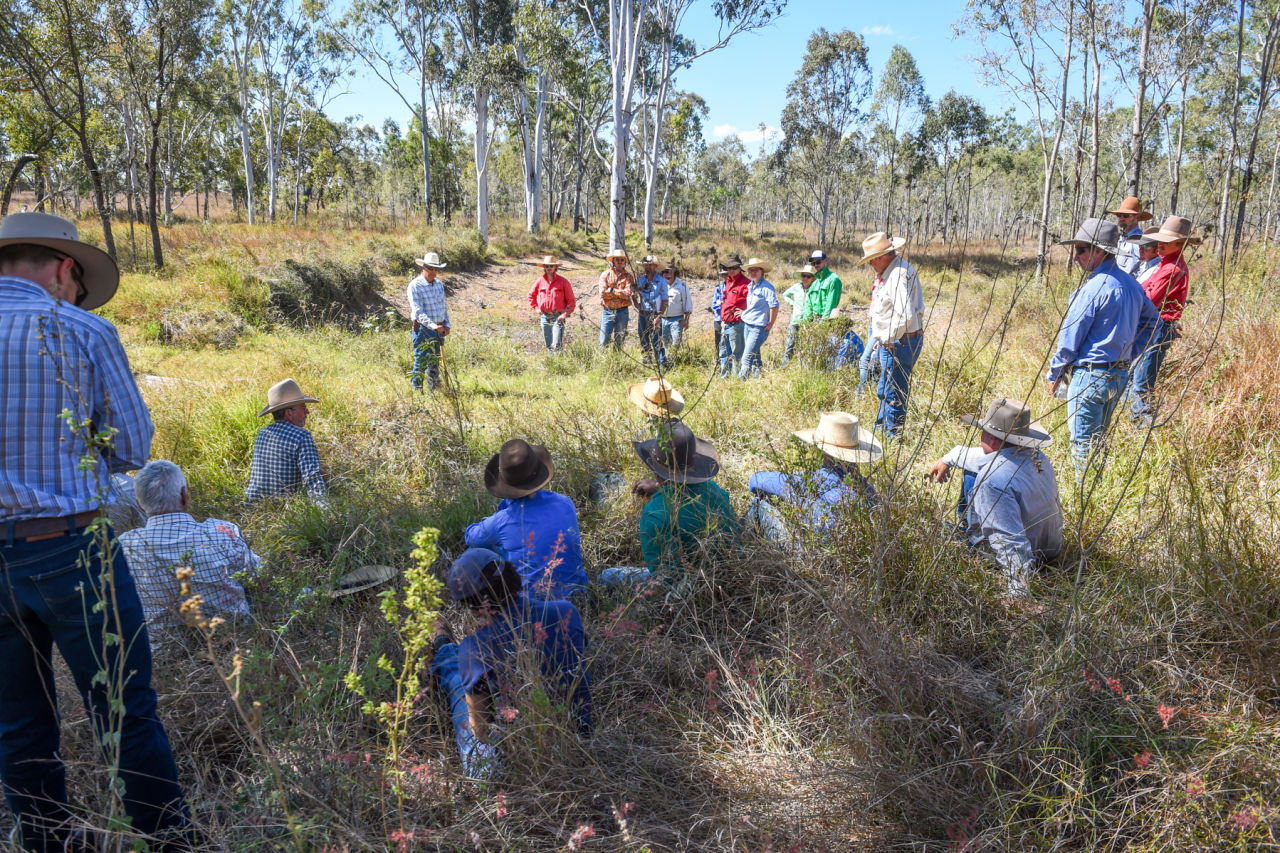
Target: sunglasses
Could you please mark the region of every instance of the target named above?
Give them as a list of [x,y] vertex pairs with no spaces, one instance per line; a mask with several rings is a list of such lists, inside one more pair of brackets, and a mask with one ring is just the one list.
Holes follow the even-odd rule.
[[1074,256],[1079,257],[1085,254],[1094,250],[1094,247],[1090,246],[1074,246]]
[[58,252],[54,252],[60,260],[72,260],[72,275],[77,287],[76,297],[73,303],[78,306],[82,303],[87,295],[87,289],[84,283],[84,271],[79,261],[64,253]]

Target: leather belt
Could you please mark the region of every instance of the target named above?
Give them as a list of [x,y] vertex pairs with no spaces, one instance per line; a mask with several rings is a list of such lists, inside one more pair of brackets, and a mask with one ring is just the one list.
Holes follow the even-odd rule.
[[1119,360],[1111,362],[1086,362],[1078,363],[1074,366],[1078,368],[1091,369],[1118,369],[1122,368],[1127,369],[1130,364],[1130,360]]
[[69,534],[91,524],[99,515],[98,510],[90,510],[76,514],[59,517],[46,517],[6,522],[3,528],[7,542],[21,541],[29,542],[55,538]]
[[921,336],[923,334],[923,330],[916,330],[918,331],[906,333],[902,338],[913,338]]

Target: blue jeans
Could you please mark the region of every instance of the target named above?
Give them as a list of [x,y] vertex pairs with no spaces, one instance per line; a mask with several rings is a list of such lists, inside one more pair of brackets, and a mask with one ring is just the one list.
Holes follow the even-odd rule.
[[902,338],[892,344],[879,347],[881,374],[877,392],[881,402],[875,425],[883,428],[890,437],[900,436],[905,420],[911,374],[922,349],[923,335]]
[[439,370],[441,348],[444,342],[444,336],[437,331],[428,329],[425,325],[413,331],[412,338],[414,353],[414,361],[411,381],[413,389],[422,389],[422,375],[425,369],[428,386],[433,391],[440,385]]
[[[564,334],[565,322],[563,316],[553,313],[540,313],[540,321],[546,347],[550,350],[557,351],[561,348]],[[555,319],[559,315],[559,320]]]
[[665,347],[669,346],[674,349],[678,347],[682,340],[684,332],[683,323],[683,317],[678,316],[673,318],[663,317],[661,323],[661,336],[664,347],[663,351],[665,356]]
[[721,364],[721,378],[729,377],[732,368],[735,372],[741,363],[745,342],[745,332],[743,323],[740,321],[732,323],[723,323],[720,338],[719,353]]
[[655,311],[638,310],[638,335],[642,351],[655,359],[661,364],[666,364],[665,352],[662,345],[662,330],[658,327],[657,322],[661,315]]
[[621,348],[626,340],[629,323],[629,309],[625,307],[616,309],[604,308],[602,312],[600,342],[602,348],[607,347],[612,340],[616,348]]
[[1081,366],[1074,368],[1068,388],[1068,421],[1071,437],[1073,462],[1078,471],[1083,472],[1089,463],[1091,455],[1104,438],[1114,412],[1118,405],[1128,377],[1128,371],[1123,368],[1114,368]]
[[713,325],[715,348],[716,353],[718,354],[720,350],[722,338],[722,321],[718,319],[719,315],[718,310],[716,313],[717,319],[713,320]]
[[761,348],[771,332],[766,327],[742,323],[745,329],[744,336],[744,354],[739,378],[746,380],[752,372],[758,377],[762,374]]
[[1177,323],[1166,322],[1162,319],[1148,347],[1139,357],[1132,369],[1132,380],[1129,390],[1132,403],[1132,414],[1135,421],[1156,414],[1150,398],[1164,360],[1175,336]]
[[861,394],[872,377],[873,368],[877,379],[880,373],[880,361],[874,357],[877,350],[871,326],[869,326],[867,340],[858,362],[859,374],[859,384],[856,392]]
[[[0,684],[0,770],[6,802],[20,828],[25,847],[34,850],[62,850],[68,812],[65,768],[61,759],[59,721],[51,659],[55,643],[70,670],[100,742],[115,735],[124,808],[136,830],[148,835],[162,835],[174,843],[191,832],[190,816],[183,798],[169,741],[156,712],[157,697],[151,686],[152,658],[143,610],[123,553],[111,536],[112,557],[105,560],[97,537],[78,532],[37,542],[9,541],[0,524],[0,659],[4,665]],[[104,583],[101,574],[110,575],[110,585]]]
[[624,586],[638,586],[647,583],[652,576],[650,570],[646,567],[613,567],[602,570],[600,576],[600,581],[602,585],[612,588],[616,588]]
[[796,343],[796,338],[799,324],[793,323],[788,326],[787,336],[784,346],[784,352],[782,360],[782,366],[786,366],[794,355]]
[[463,688],[457,660],[458,644],[448,643],[441,646],[431,665],[431,671],[447,695],[457,748],[466,774],[471,778],[486,779],[494,770],[496,751],[491,745],[478,741],[472,730],[466,700],[466,693]]
[[957,515],[962,528],[967,529],[968,524],[967,517],[967,513],[977,476],[974,472],[964,470],[963,472],[961,491],[957,506]]

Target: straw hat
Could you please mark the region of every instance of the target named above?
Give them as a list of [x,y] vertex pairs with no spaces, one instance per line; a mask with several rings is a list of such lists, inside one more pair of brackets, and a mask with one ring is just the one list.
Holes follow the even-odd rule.
[[792,434],[802,441],[815,446],[826,454],[843,461],[855,463],[867,463],[876,461],[883,453],[881,445],[869,430],[861,426],[858,417],[844,412],[821,412],[818,427],[797,431]]
[[628,255],[624,249],[615,248],[610,250],[606,257],[607,260],[611,260],[615,258],[628,259]]
[[656,256],[649,254],[643,257],[641,261],[642,265],[656,265],[660,263],[660,262]]
[[400,573],[398,569],[389,566],[372,564],[360,567],[340,577],[329,594],[331,598],[343,597],[388,582]]
[[710,481],[719,470],[718,454],[710,443],[696,437],[689,427],[678,419],[672,419],[664,435],[650,440],[633,442],[633,446],[640,460],[660,477],[673,482],[684,484],[695,484]]
[[886,232],[875,232],[862,241],[863,257],[858,261],[858,265],[864,264],[875,258],[900,250],[906,243],[905,238],[891,238]]
[[961,416],[961,421],[971,426],[975,426],[1009,444],[1020,446],[1040,448],[1046,447],[1052,443],[1052,438],[1044,427],[1038,422],[1032,420],[1030,408],[1021,400],[1006,397],[994,400],[988,409],[985,417],[980,419],[970,415]]
[[1121,204],[1117,209],[1106,211],[1111,215],[1136,215],[1138,221],[1147,221],[1152,219],[1153,215],[1144,209],[1141,200],[1136,197],[1131,196],[1125,198]]
[[259,417],[302,403],[316,403],[321,402],[316,398],[304,395],[301,391],[299,386],[294,379],[288,378],[272,386],[268,391],[267,406],[259,413]]
[[1107,222],[1097,218],[1089,218],[1084,221],[1072,239],[1060,241],[1055,245],[1082,245],[1096,247],[1111,255],[1117,254],[1120,235],[1119,227],[1115,223]]
[[646,382],[629,385],[628,398],[644,412],[655,417],[667,418],[679,414],[685,405],[682,395],[663,378],[649,378]]
[[89,310],[102,306],[115,295],[119,282],[119,272],[116,263],[104,251],[78,240],[77,226],[62,217],[36,212],[24,212],[7,215],[0,224],[0,247],[23,244],[42,246],[72,257],[82,270],[85,295],[75,303],[82,309]]
[[505,443],[486,465],[484,476],[485,487],[492,494],[501,498],[518,498],[530,495],[547,485],[554,475],[555,468],[548,450],[543,446],[530,444],[522,439],[514,439]]
[[1189,242],[1198,243],[1199,239],[1191,236],[1192,224],[1189,219],[1178,216],[1169,216],[1159,228],[1151,230],[1147,239],[1162,243],[1167,243],[1185,240]]
[[817,271],[815,267],[811,264],[807,264],[801,268],[797,272],[798,275],[807,275],[816,277]]
[[426,252],[423,257],[415,259],[415,263],[420,267],[424,267],[436,269],[443,269],[448,265],[440,261],[439,255],[435,252]]
[[772,266],[762,259],[755,257],[751,257],[743,266],[744,271],[754,268],[760,269],[764,272],[768,272],[772,270]]
[[558,268],[561,264],[560,260],[553,255],[546,255],[536,262],[537,265],[545,267],[550,266],[556,267]]

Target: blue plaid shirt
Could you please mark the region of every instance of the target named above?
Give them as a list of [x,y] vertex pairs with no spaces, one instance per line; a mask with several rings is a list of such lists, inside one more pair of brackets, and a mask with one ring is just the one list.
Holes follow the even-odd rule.
[[[5,391],[0,409],[0,521],[63,516],[94,510],[111,501],[111,473],[135,469],[147,463],[154,426],[131,372],[115,327],[109,321],[52,297],[42,286],[18,277],[0,276],[0,381]],[[115,429],[102,451],[89,449],[87,431],[98,434]],[[69,413],[76,424],[92,423],[90,427],[70,428],[62,413]]]
[[259,430],[255,439],[250,478],[246,491],[246,499],[251,501],[297,491],[304,485],[312,500],[321,506],[326,503],[327,487],[321,471],[320,459],[311,432],[286,421],[275,421]]
[[445,292],[442,280],[438,276],[434,282],[428,283],[423,276],[419,275],[410,282],[407,293],[412,321],[425,324],[430,322],[446,326],[450,326],[447,310]]
[[666,278],[656,274],[653,278],[643,274],[638,280],[636,287],[639,303],[639,310],[652,313],[659,313],[663,308],[663,303],[667,300],[668,290]]

